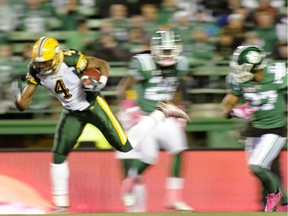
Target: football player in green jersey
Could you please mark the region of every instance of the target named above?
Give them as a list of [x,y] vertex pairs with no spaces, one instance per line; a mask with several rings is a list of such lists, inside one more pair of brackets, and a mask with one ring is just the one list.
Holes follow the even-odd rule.
[[[60,50],[59,43],[56,39],[49,37],[41,37],[34,45],[32,53],[32,59],[28,66],[28,70],[26,78],[27,84],[22,91],[17,80],[11,83],[11,91],[16,107],[21,111],[27,109],[38,86],[41,85],[51,92],[61,103],[64,108],[58,123],[55,136],[52,150],[53,154],[50,172],[52,184],[52,189],[53,201],[56,207],[56,211],[66,211],[69,205],[68,188],[69,170],[67,156],[72,150],[87,123],[94,125],[101,131],[111,146],[120,151],[127,152],[134,148],[139,142],[146,135],[148,131],[165,117],[188,118],[187,114],[172,104],[164,102],[159,103],[156,110],[151,113],[150,118],[144,120],[134,127],[126,134],[121,125],[102,96],[100,90],[104,88],[108,79],[109,73],[109,64],[104,60],[98,58],[86,56],[79,51],[71,49],[65,50]],[[96,68],[102,73],[98,81],[91,79],[92,84],[90,86],[82,85],[81,76],[85,70],[90,68]]]
[[[176,102],[176,95],[179,95],[179,85],[181,77],[187,75],[189,71],[189,63],[187,58],[181,54],[183,46],[179,35],[177,35],[172,31],[157,31],[151,40],[150,45],[151,52],[149,51],[137,54],[131,58],[129,70],[130,75],[121,81],[119,86],[119,91],[125,100],[125,92],[132,87],[136,93],[135,106],[130,101],[121,101],[124,106],[124,113],[126,112],[128,117],[121,117],[126,118],[126,122],[122,121],[125,128],[126,124],[130,124],[140,119],[145,119],[155,108],[158,102],[162,100],[167,100],[175,102],[180,105],[180,97]],[[185,123],[179,121],[173,118],[166,118],[152,130],[149,133],[139,144],[138,155],[130,153],[126,154],[117,153],[118,158],[123,160],[125,166],[130,159],[137,157],[132,163],[131,167],[128,166],[129,170],[124,171],[127,175],[122,184],[122,197],[124,205],[128,207],[128,211],[145,211],[145,207],[138,204],[145,204],[143,198],[145,195],[145,186],[141,181],[141,176],[150,165],[156,164],[160,147],[172,155],[173,159],[171,164],[169,177],[167,177],[165,207],[181,211],[192,211],[193,209],[183,199],[184,180],[181,174],[182,162],[182,152],[188,148],[187,138],[185,132]]]
[[[245,140],[245,148],[247,155],[247,161],[251,171],[261,182],[264,188],[268,190],[267,200],[264,211],[276,211],[278,206],[278,201],[282,203],[278,210],[287,207],[287,195],[281,182],[277,175],[271,171],[271,165],[273,161],[279,154],[286,142],[287,132],[285,93],[287,86],[287,71],[285,63],[272,63],[267,65],[264,51],[259,47],[252,45],[240,46],[234,51],[230,64],[231,71],[227,78],[227,86],[228,92],[222,102],[223,108],[226,118],[234,117],[244,119],[249,119],[247,127],[243,133]],[[246,104],[236,107],[241,98]]]

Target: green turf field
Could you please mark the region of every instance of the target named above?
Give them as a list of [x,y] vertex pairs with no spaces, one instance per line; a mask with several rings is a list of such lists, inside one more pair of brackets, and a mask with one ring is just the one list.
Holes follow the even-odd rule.
[[183,213],[178,212],[164,213],[158,213],[154,212],[152,213],[105,213],[83,214],[47,214],[50,215],[65,216],[69,215],[74,216],[146,216],[144,215],[151,216],[172,216],[176,215],[187,216],[263,216],[269,214],[267,215],[276,216],[284,216],[288,215],[287,213],[283,212],[268,212],[270,213],[262,212],[216,212],[199,212],[187,213],[183,212]]

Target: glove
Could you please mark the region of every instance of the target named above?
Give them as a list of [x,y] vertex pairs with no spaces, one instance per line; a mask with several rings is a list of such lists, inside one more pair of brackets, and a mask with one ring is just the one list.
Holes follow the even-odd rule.
[[240,106],[233,109],[232,110],[230,113],[230,116],[233,117],[239,118],[242,119],[249,119],[253,116],[251,115],[257,110],[255,109],[250,109],[248,108],[250,103],[248,102]]
[[14,101],[19,101],[21,97],[22,88],[21,81],[17,79],[13,81],[12,80],[11,87],[11,94],[13,98]]
[[101,91],[105,86],[105,84],[96,80],[91,77],[89,77],[89,79],[92,83],[92,85],[83,85],[84,91],[97,92]]

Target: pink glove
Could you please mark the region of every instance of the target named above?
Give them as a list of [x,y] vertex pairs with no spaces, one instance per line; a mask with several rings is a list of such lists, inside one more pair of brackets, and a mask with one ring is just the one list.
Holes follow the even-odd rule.
[[250,104],[249,102],[246,103],[240,106],[233,109],[232,110],[230,114],[231,117],[234,117],[242,119],[249,119],[251,118],[253,113],[256,112],[256,109],[250,109],[248,108]]

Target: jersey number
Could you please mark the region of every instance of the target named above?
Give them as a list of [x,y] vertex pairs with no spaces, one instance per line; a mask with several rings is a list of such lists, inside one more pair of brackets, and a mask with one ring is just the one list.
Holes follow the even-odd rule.
[[149,80],[149,85],[151,86],[146,87],[145,92],[145,96],[144,94],[145,99],[152,100],[171,100],[177,90],[177,86],[179,85],[178,80],[176,77],[169,77],[165,78],[161,77],[154,77]]
[[270,90],[272,91],[268,91],[257,93],[245,93],[244,96],[246,98],[251,101],[252,101],[251,105],[253,105],[260,108],[258,109],[261,110],[271,110],[275,108],[275,105],[274,105],[277,101],[277,92],[274,90]]
[[55,88],[54,89],[57,94],[62,94],[62,93],[64,94],[64,98],[67,99],[71,98],[73,96],[69,93],[69,89],[67,88],[66,87],[63,81],[64,80],[59,79],[61,80],[57,80],[55,86]]

